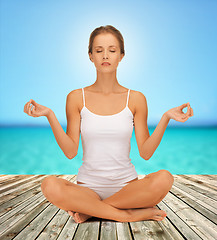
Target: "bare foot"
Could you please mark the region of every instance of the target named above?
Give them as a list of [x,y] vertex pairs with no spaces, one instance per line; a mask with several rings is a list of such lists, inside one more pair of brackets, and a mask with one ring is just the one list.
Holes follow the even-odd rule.
[[81,223],[92,217],[92,216],[81,213],[71,211],[67,211],[69,215],[73,217],[75,222],[77,223]]
[[158,221],[162,221],[167,215],[166,211],[160,210],[155,206],[151,208],[144,208],[130,209],[126,210],[131,214],[130,221],[139,221],[151,219]]
[[[159,210],[157,206],[153,206],[152,208],[147,208],[131,209],[127,209],[127,210],[130,214],[132,218],[132,221],[138,221],[151,219],[159,221],[162,221],[166,215],[167,215],[165,211],[161,210]],[[81,213],[71,211],[67,211],[69,215],[73,217],[75,222],[77,223],[81,223],[92,217],[92,216]]]

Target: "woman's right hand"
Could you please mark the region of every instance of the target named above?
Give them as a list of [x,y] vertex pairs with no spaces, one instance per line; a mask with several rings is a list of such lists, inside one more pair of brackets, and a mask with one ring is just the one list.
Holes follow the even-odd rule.
[[51,109],[37,103],[35,101],[31,99],[31,100],[24,105],[24,112],[28,114],[29,116],[36,117],[45,116],[47,117],[52,110]]

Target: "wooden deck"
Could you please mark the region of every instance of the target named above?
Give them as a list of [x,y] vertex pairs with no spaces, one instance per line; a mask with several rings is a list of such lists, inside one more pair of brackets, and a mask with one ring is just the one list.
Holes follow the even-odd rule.
[[[27,240],[56,239],[60,240],[73,239],[81,240],[82,239],[95,240],[104,239],[112,240],[118,239],[123,240],[164,239],[172,239],[176,240],[183,239],[203,239],[207,240],[212,239],[217,239],[217,175],[174,175],[175,180],[172,188],[165,198],[156,206],[167,212],[167,217],[162,221],[149,220],[136,222],[123,223],[94,217],[81,224],[76,223],[64,210],[58,208],[46,200],[41,191],[40,183],[47,175],[0,175],[0,240],[14,239],[19,240],[23,239]],[[54,175],[68,180],[76,183],[76,175]],[[139,179],[145,176],[146,175],[139,175]]]

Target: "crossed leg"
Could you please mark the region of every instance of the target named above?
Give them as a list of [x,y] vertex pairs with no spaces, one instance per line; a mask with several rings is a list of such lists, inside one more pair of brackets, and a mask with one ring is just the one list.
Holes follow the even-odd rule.
[[[172,187],[173,181],[173,176],[166,170],[161,170],[157,172],[149,174],[145,178],[129,183],[118,192],[102,201],[96,192],[90,189],[70,182],[66,180],[50,176],[44,179],[41,185],[41,188],[44,195],[49,201],[58,207],[67,211],[73,211],[91,216],[110,219],[123,222],[130,221],[136,221],[148,219],[153,219],[153,206],[160,202]],[[136,209],[133,212],[126,209],[131,209],[134,208],[147,208],[145,209]],[[155,209],[160,215],[160,211],[164,211]]]
[[[129,183],[119,191],[107,198],[102,201],[110,205],[119,209],[126,209],[147,208],[153,208],[159,209],[155,205],[159,203],[167,194],[171,188],[174,182],[174,178],[170,172],[166,170],[160,170],[158,171],[147,175],[143,178]],[[79,213],[75,213],[71,212],[70,216],[71,215],[77,219],[85,220],[91,217],[87,215],[79,215]],[[98,198],[98,194],[94,192]],[[160,216],[164,212],[162,210]],[[156,212],[156,214],[161,212]],[[157,216],[156,219],[157,221]]]
[[[66,211],[72,211],[84,214],[91,216],[113,220],[124,222],[128,222],[131,218],[132,213],[131,215],[127,210],[123,210],[115,208],[108,204],[102,202],[100,198],[96,196],[96,193],[90,192],[93,190],[89,189],[87,193],[87,188],[70,182],[66,180],[53,176],[49,176],[42,180],[41,187],[42,192],[47,200],[57,207]],[[136,218],[141,219],[145,217],[141,214]]]
[[144,208],[152,207],[159,203],[168,193],[172,187],[174,180],[174,178],[170,172],[166,170],[160,170],[153,173],[148,174],[143,178],[132,182],[123,187],[122,189],[111,196],[103,200],[103,202],[120,209]]
[[[98,194],[94,191],[91,189],[87,187],[82,186],[81,188],[79,185],[78,185],[64,179],[60,179],[60,182],[69,186],[72,186],[79,189],[79,188],[85,192],[90,196],[100,200],[102,200]],[[77,223],[83,222],[92,217],[91,215],[84,214],[72,211],[68,210],[70,211],[65,211],[71,216],[72,216]]]

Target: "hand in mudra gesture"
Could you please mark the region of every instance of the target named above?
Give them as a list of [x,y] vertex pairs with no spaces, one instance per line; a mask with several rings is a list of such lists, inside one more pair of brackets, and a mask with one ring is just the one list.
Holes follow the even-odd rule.
[[33,100],[32,99],[24,105],[24,112],[28,114],[29,116],[36,117],[45,116],[47,117],[51,111],[51,109],[37,103]]
[[[188,120],[188,118],[193,116],[193,110],[190,106],[190,105],[189,101],[188,103],[183,104],[180,106],[173,108],[169,110],[165,113],[166,115],[169,119],[173,119],[177,121],[184,122]],[[187,107],[188,107],[187,112],[185,113],[181,110],[186,107]]]

